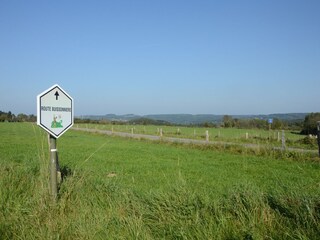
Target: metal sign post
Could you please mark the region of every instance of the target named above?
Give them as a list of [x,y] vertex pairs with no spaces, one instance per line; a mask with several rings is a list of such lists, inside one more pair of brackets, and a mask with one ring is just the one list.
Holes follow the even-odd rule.
[[273,123],[273,119],[271,117],[269,120],[268,118],[268,123],[269,127],[268,136],[269,142],[271,140],[271,136],[270,131],[271,133],[271,127]]
[[50,144],[50,181],[51,193],[54,200],[56,200],[57,196],[58,189],[57,186],[57,152],[56,143],[56,139],[54,136],[50,135],[49,134]]
[[57,139],[70,128],[71,128],[74,122],[73,116],[74,116],[73,100],[59,85],[55,85],[43,92],[37,96],[37,124],[42,128],[49,133],[50,153],[50,179],[51,193],[54,200],[56,200],[58,191],[57,185],[57,171],[59,167],[58,165],[57,146]]
[[271,126],[273,123],[273,119],[271,117],[269,120],[268,118],[269,130],[271,130]]

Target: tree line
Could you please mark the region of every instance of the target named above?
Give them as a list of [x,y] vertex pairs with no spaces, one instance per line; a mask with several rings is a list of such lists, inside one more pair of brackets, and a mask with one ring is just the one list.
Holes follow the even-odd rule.
[[301,129],[303,125],[303,121],[302,120],[292,121],[284,121],[277,118],[273,118],[273,120],[272,124],[269,124],[267,120],[263,119],[256,118],[240,119],[231,117],[233,116],[228,115],[224,115],[222,121],[219,123],[212,123],[206,122],[202,124],[200,124],[200,126],[207,127],[215,127],[232,128],[253,129],[270,129],[268,128],[275,130],[286,129],[299,130]]
[[[217,128],[221,127],[226,128],[231,128],[254,129],[264,129],[281,130],[285,129],[289,130],[300,131],[301,134],[307,135],[311,134],[316,135],[317,133],[317,122],[320,121],[320,113],[311,113],[306,116],[304,120],[287,121],[276,118],[273,118],[272,124],[269,124],[268,120],[255,118],[251,119],[242,119],[234,118],[228,115],[225,115],[220,123],[208,122],[201,123],[197,124],[192,124],[188,126],[194,126],[210,128]],[[127,124],[150,125],[174,125],[169,122],[160,120],[154,120],[146,118],[141,118],[135,119],[128,121],[118,121],[103,119],[98,120],[88,119],[83,119],[75,118],[75,123],[84,123],[107,124],[112,124],[123,125]],[[177,126],[187,126],[185,125],[177,124]]]
[[[320,120],[320,112],[307,114],[304,121],[285,121],[275,118],[273,120],[272,124],[269,124],[267,120],[261,119],[238,119],[228,115],[225,115],[221,123],[217,123],[205,122],[201,124],[197,124],[197,126],[206,127],[214,127],[235,128],[239,128],[248,129],[252,128],[263,129],[272,129],[277,130],[284,129],[301,130],[300,134],[309,135],[309,134],[316,135],[317,133],[317,125]],[[171,125],[171,123],[165,121],[142,118],[129,121],[130,122],[118,121],[110,121],[105,119],[97,120],[87,119],[83,119],[75,118],[75,123],[88,123],[111,124],[131,124],[154,125]],[[37,117],[32,114],[28,115],[20,112],[17,116],[10,111],[6,112],[0,111],[0,122],[37,122]]]
[[0,122],[36,122],[37,119],[35,115],[31,114],[29,115],[21,113],[20,113],[17,115],[14,114],[10,111],[6,112],[0,111]]
[[290,123],[290,122],[279,120],[281,119],[275,118],[273,120],[270,124],[267,120],[263,119],[256,118],[252,119],[242,119],[232,118],[231,116],[225,115],[223,118],[223,126],[228,128],[232,127],[239,128],[247,128],[268,129],[274,129],[276,130],[288,128],[292,128],[293,126],[297,126],[297,125],[301,127],[301,123],[295,122]]

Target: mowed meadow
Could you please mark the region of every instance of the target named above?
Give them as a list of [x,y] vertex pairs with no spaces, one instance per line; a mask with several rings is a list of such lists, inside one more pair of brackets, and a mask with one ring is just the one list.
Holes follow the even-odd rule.
[[320,163],[318,159],[306,156],[302,153],[293,159],[284,154],[277,157],[266,154],[256,155],[249,151],[240,152],[197,146],[115,137],[70,130],[57,140],[60,166],[64,177],[59,187],[58,199],[55,203],[50,196],[49,181],[49,150],[47,134],[33,123],[0,123],[0,239],[318,239],[320,235]]
[[145,125],[111,124],[102,124],[82,123],[80,124],[75,124],[75,128],[81,128],[119,132],[148,135],[153,135],[160,136],[160,130],[162,133],[163,137],[169,137],[200,140],[206,140],[206,132],[208,133],[210,142],[230,142],[238,144],[254,144],[263,145],[267,147],[282,147],[282,133],[284,133],[285,145],[287,147],[311,150],[317,150],[318,148],[316,138],[303,135],[300,134],[300,131],[286,130],[276,130],[272,129],[268,130],[264,129],[253,129],[225,128],[209,128],[193,126],[167,126]]

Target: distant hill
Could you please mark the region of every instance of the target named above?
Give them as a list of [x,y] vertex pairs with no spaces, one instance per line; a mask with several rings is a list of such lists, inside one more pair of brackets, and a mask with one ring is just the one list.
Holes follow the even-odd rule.
[[156,120],[160,120],[169,122],[173,124],[180,124],[184,125],[193,124],[200,124],[205,122],[218,123],[222,122],[223,116],[223,115],[203,114],[194,115],[190,114],[162,114],[158,115],[148,115],[144,116],[144,117]]
[[141,117],[143,118],[136,118],[132,120],[129,121],[130,124],[145,125],[171,125],[172,123],[162,120],[157,120],[149,118]]
[[142,116],[131,114],[121,115],[111,114],[107,114],[105,115],[88,115],[78,116],[78,118],[96,120],[104,120],[104,119],[112,121],[129,121],[135,119],[141,118]]
[[[224,115],[204,114],[195,114],[197,115],[189,114],[165,114],[143,115],[127,114],[125,115],[108,114],[104,115],[89,115],[78,117],[81,118],[96,120],[101,120],[105,119],[111,121],[122,121],[129,122],[127,121],[138,120],[135,122],[144,121],[147,119],[158,121],[163,123],[180,124],[184,125],[195,124],[201,124],[206,122],[220,124],[223,120]],[[307,113],[282,113],[278,114],[258,115],[229,115],[233,118],[242,119],[258,119],[267,120],[271,118],[277,118],[283,121],[293,122],[296,121],[303,121]]]

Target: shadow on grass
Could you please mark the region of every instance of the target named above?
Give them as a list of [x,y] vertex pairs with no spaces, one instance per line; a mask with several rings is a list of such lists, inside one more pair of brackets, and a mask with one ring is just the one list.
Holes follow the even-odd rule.
[[73,175],[74,171],[70,168],[67,166],[62,166],[60,169],[61,174],[62,182],[68,177]]

